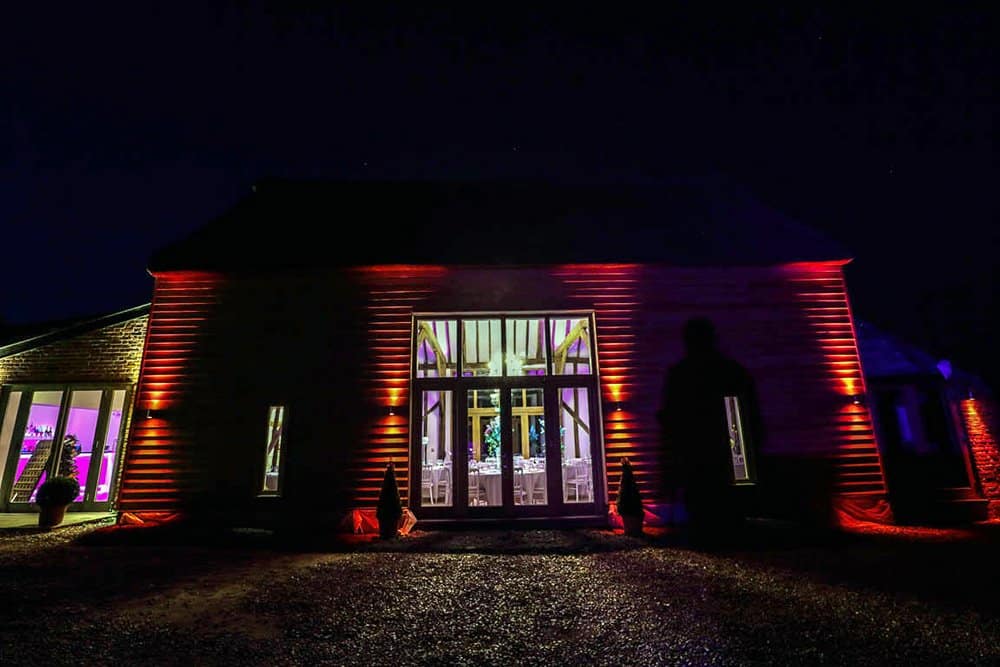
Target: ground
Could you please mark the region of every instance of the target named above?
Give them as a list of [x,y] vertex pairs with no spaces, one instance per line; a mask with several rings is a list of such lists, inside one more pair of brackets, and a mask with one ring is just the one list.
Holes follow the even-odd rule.
[[743,544],[706,552],[689,549],[669,534],[634,539],[600,530],[554,531],[419,532],[391,543],[365,540],[289,546],[257,531],[210,537],[185,533],[110,531],[91,523],[44,532],[28,529],[0,531],[0,665],[189,664],[292,665],[522,664],[526,665],[793,664],[995,664],[1000,661],[1000,607],[993,572],[1000,560],[1000,526],[984,526],[971,530],[864,530],[847,534],[806,534],[770,523],[752,526]]

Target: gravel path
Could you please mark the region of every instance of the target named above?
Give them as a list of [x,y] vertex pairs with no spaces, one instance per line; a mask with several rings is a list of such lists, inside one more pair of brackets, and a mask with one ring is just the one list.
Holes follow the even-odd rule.
[[[863,542],[706,553],[594,531],[545,531],[423,535],[389,544],[374,543],[335,553],[288,552],[246,541],[219,546],[92,546],[73,541],[92,527],[71,527],[50,534],[0,534],[0,665],[71,664],[258,665],[391,665],[424,664],[472,665],[845,664],[1000,664],[1000,611],[982,591],[960,591],[950,599],[935,590],[885,590],[875,575],[917,569],[911,546]],[[959,544],[945,544],[934,554],[963,553]],[[996,586],[987,572],[981,586]]]

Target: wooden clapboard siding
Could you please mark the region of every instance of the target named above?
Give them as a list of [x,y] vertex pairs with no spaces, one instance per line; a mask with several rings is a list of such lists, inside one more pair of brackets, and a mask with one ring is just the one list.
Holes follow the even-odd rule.
[[[660,489],[658,450],[658,430],[653,414],[656,408],[651,399],[659,395],[658,385],[647,371],[647,362],[640,351],[639,332],[644,314],[642,266],[634,265],[572,265],[554,268],[553,274],[565,288],[568,308],[594,310],[597,341],[597,352],[603,403],[605,464],[612,491],[620,475],[622,458],[628,457],[633,464],[637,479],[648,495]],[[622,406],[621,410],[614,409],[619,402]]]
[[[120,484],[117,505],[120,511],[169,510],[181,506],[187,498],[201,489],[205,472],[199,469],[197,452],[198,432],[175,417],[177,411],[197,396],[199,380],[202,376],[199,357],[202,341],[212,328],[212,319],[217,307],[222,279],[215,275],[179,273],[156,278],[135,404],[136,408]],[[153,418],[146,417],[148,411],[153,411]]]
[[[285,497],[265,502],[283,511],[311,503],[329,509],[374,505],[386,462],[394,460],[404,498],[407,492],[410,427],[408,416],[413,313],[594,311],[595,315],[607,475],[614,486],[623,456],[630,457],[648,497],[660,498],[662,475],[657,418],[665,371],[682,357],[681,328],[688,317],[707,316],[715,322],[724,349],[748,368],[757,381],[767,436],[761,458],[810,457],[835,462],[839,492],[884,493],[880,463],[868,411],[848,398],[865,391],[841,267],[837,262],[767,268],[685,268],[621,264],[501,267],[384,266],[359,269],[225,277],[183,273],[158,274],[131,439],[118,507],[127,511],[176,509],[215,489],[255,508],[267,405],[287,404]],[[149,407],[164,411],[160,419],[140,419]]]
[[[724,350],[748,368],[757,382],[766,432],[763,456],[826,459],[836,467],[835,490],[842,493],[885,492],[881,466],[868,409],[851,403],[849,396],[865,392],[841,266],[835,262],[768,268],[690,269],[627,265],[593,265],[562,267],[555,271],[566,286],[573,307],[592,308],[596,315],[604,409],[607,467],[612,485],[617,477],[622,457],[628,456],[635,465],[637,476],[653,498],[662,487],[657,416],[665,372],[683,356],[681,333],[684,321],[693,316],[707,316],[716,324]],[[620,401],[622,410],[612,409]]]
[[[353,506],[365,507],[376,504],[386,465],[390,460],[394,462],[401,495],[405,504],[409,491],[408,474],[410,425],[408,412],[412,319],[413,312],[420,310],[448,273],[441,267],[392,266],[361,269],[352,272],[365,294],[365,310],[363,317],[368,348],[362,366],[360,389],[368,404],[371,417],[366,423],[362,440],[354,447],[351,460],[350,496]],[[395,415],[388,414],[390,407],[394,408]]]

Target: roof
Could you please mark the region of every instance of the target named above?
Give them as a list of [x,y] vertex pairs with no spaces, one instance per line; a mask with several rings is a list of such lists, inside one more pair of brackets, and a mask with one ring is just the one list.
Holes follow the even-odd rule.
[[224,270],[361,266],[384,264],[518,265],[602,262],[632,262],[686,265],[763,265],[789,262],[849,259],[849,252],[822,235],[771,210],[735,189],[713,183],[689,181],[650,185],[568,185],[548,183],[357,181],[326,182],[266,181],[228,211],[184,239],[157,252],[149,263],[152,273],[173,270]]
[[151,308],[148,303],[112,313],[80,318],[56,320],[47,322],[17,326],[0,331],[0,358],[8,356],[55,342],[148,315]]
[[856,327],[858,342],[858,352],[861,356],[861,362],[865,370],[865,376],[870,378],[893,377],[909,375],[939,375],[938,364],[940,360],[918,347],[880,329],[869,322],[858,322]]
[[[868,322],[857,321],[856,329],[857,341],[865,376],[868,380],[883,379],[899,380],[903,378],[924,377],[944,378],[963,398],[968,391],[970,396],[977,395],[992,396],[992,389],[980,375],[956,366],[948,360],[939,360],[924,350],[876,327]],[[947,362],[947,376],[941,372]]]
[[857,322],[856,331],[858,347],[866,377],[875,378],[915,375],[938,375],[938,360],[922,349],[880,329],[867,322]]

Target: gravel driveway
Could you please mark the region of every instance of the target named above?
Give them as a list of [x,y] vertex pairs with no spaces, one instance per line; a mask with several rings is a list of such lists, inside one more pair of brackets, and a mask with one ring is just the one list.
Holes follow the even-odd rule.
[[852,536],[805,544],[768,533],[749,546],[703,554],[658,539],[636,540],[602,531],[507,531],[464,533],[424,533],[392,543],[362,543],[332,551],[279,550],[263,536],[249,534],[219,543],[91,545],[80,540],[93,526],[75,526],[48,533],[0,533],[0,665],[165,664],[313,665],[500,664],[532,665],[783,664],[995,664],[1000,662],[1000,610],[992,569],[998,561],[997,541],[905,536]]

